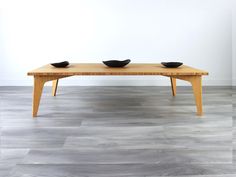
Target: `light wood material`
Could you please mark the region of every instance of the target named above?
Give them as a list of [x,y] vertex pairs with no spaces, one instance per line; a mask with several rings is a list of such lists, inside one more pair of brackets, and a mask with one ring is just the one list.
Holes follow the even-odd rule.
[[174,75],[205,75],[209,74],[205,71],[193,68],[185,65],[181,66],[178,68],[166,68],[159,64],[130,64],[127,66],[123,68],[110,68],[106,66],[103,64],[96,64],[92,63],[88,64],[84,63],[79,63],[81,64],[71,64],[69,67],[65,68],[56,68],[50,65],[46,65],[44,66],[29,72],[28,75],[47,75],[45,76],[52,75],[60,75],[58,76],[65,75],[69,76],[76,75],[164,75],[169,76]]
[[34,83],[33,98],[33,109],[32,112],[33,110],[32,114],[34,118],[35,116],[36,118],[38,110],[40,102],[41,96],[43,89],[43,87],[46,81],[43,78],[35,76],[34,79]]
[[34,76],[34,82],[33,105],[33,117],[36,117],[38,110],[41,96],[44,84],[48,81],[53,81],[52,94],[54,96],[56,95],[58,84],[58,80],[61,78],[77,75],[161,75],[165,76],[170,77],[171,81],[172,91],[173,96],[177,95],[176,94],[176,79],[186,80],[192,84],[192,86],[195,98],[198,116],[203,114],[202,107],[202,96],[201,75],[208,75],[208,72],[201,70],[197,69],[184,65],[178,68],[166,68],[159,64],[130,64],[123,68],[110,68],[102,64],[92,63],[81,63],[79,64],[72,64],[66,68],[56,68],[50,65],[46,65],[32,71],[28,72],[28,75]]
[[194,76],[196,77],[191,77],[191,82],[195,98],[195,100],[197,108],[197,115],[201,116],[202,114],[203,116],[202,100],[202,81],[201,76]]
[[58,85],[59,79],[54,80],[51,82],[53,82],[52,89],[52,96],[56,96],[57,89]]
[[170,77],[172,90],[172,95],[175,96],[176,96],[176,78]]
[[195,100],[197,109],[197,115],[199,115],[199,116],[203,115],[202,100],[202,77],[200,76],[175,76],[176,78],[190,82],[192,86],[194,95],[195,96]]
[[44,85],[47,81],[58,80],[59,78],[63,78],[65,76],[40,76],[36,75],[35,77],[34,75],[34,84],[33,97],[32,116],[35,117],[37,116],[38,111],[41,97]]

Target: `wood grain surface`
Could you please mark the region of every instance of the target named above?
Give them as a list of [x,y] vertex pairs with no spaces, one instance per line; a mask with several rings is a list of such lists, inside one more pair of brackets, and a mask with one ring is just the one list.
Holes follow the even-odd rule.
[[39,119],[31,119],[31,107],[32,87],[0,87],[0,147],[0,177],[168,177],[236,177],[236,88],[233,92],[232,87],[203,87],[203,98],[205,113],[202,119],[198,119],[196,115],[191,112],[195,110],[195,104],[191,87],[177,87],[178,93],[176,97],[172,97],[170,87],[58,87],[58,97],[51,96],[51,87],[45,87],[41,104],[42,108]]
[[175,75],[208,75],[208,72],[190,67],[185,65],[181,66],[178,68],[166,68],[164,67],[160,64],[148,64],[144,63],[134,64],[129,64],[128,66],[121,68],[110,68],[102,64],[96,63],[79,63],[75,64],[72,64],[68,66],[70,67],[64,68],[56,68],[52,66],[49,64],[41,67],[32,71],[28,72],[28,75],[40,75],[44,76],[57,75],[69,76],[76,75],[164,75],[168,76]]

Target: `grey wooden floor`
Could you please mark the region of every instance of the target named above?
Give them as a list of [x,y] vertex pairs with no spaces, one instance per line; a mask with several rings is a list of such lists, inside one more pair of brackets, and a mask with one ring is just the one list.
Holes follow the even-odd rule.
[[44,89],[38,119],[31,119],[31,107],[32,87],[0,87],[0,153],[0,177],[149,177],[168,176],[191,177],[236,177],[236,121],[236,91],[229,87],[208,87],[203,89],[204,106],[205,114],[201,119],[195,116],[195,106],[191,88],[178,88],[178,95],[173,98],[169,87],[59,87],[57,97],[52,97],[49,88]]

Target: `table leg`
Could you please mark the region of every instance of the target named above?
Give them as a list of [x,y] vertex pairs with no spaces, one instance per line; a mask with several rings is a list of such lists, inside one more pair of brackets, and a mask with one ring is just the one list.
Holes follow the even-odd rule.
[[35,76],[34,79],[34,83],[33,98],[33,108],[32,113],[33,117],[36,117],[37,115],[39,106],[42,93],[45,82],[46,82],[44,78],[43,77]]
[[53,96],[54,94],[56,95],[57,88],[58,82],[58,80],[62,78],[68,77],[70,76],[62,76],[64,75],[58,76],[59,75],[53,76],[36,76],[38,75],[34,76],[34,83],[33,98],[32,115],[34,117],[36,117],[38,112],[40,101],[44,85],[47,81],[53,81]]
[[198,77],[194,77],[190,80],[192,80],[191,82],[195,98],[195,100],[197,108],[197,115],[201,116],[203,114],[202,105],[202,81],[201,76],[196,76]]
[[203,116],[202,101],[202,77],[201,75],[197,75],[195,76],[172,76],[175,78],[187,81],[191,83],[195,99],[196,106],[197,110],[197,115],[201,116],[202,114]]
[[57,80],[53,80],[52,91],[52,96],[56,96],[56,95],[58,84],[59,79],[55,79]]
[[176,96],[176,78],[170,77],[172,90],[172,95],[175,96]]

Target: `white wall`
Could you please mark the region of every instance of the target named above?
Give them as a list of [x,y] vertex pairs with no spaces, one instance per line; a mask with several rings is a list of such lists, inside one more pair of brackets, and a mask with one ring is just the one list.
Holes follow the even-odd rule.
[[[230,4],[228,0],[79,0],[75,1],[67,0],[62,1],[52,0],[43,1],[27,0],[17,1],[7,0],[2,2],[0,12],[0,85],[32,85],[32,78],[26,76],[27,71],[48,63],[55,61],[68,60],[71,62],[100,62],[107,59],[124,59],[129,58],[134,62],[157,62],[175,60],[183,61],[185,64],[209,71],[210,75],[204,78],[204,85],[230,85],[232,78],[232,32]],[[96,77],[69,78],[61,83],[65,85],[169,85],[168,78],[152,77]],[[182,81],[177,84],[183,84]]]
[[232,83],[235,87],[236,85],[236,1],[234,0],[232,0],[232,4],[233,2],[232,7],[232,45],[233,43],[232,47],[233,51],[232,49],[233,54],[232,61]]

